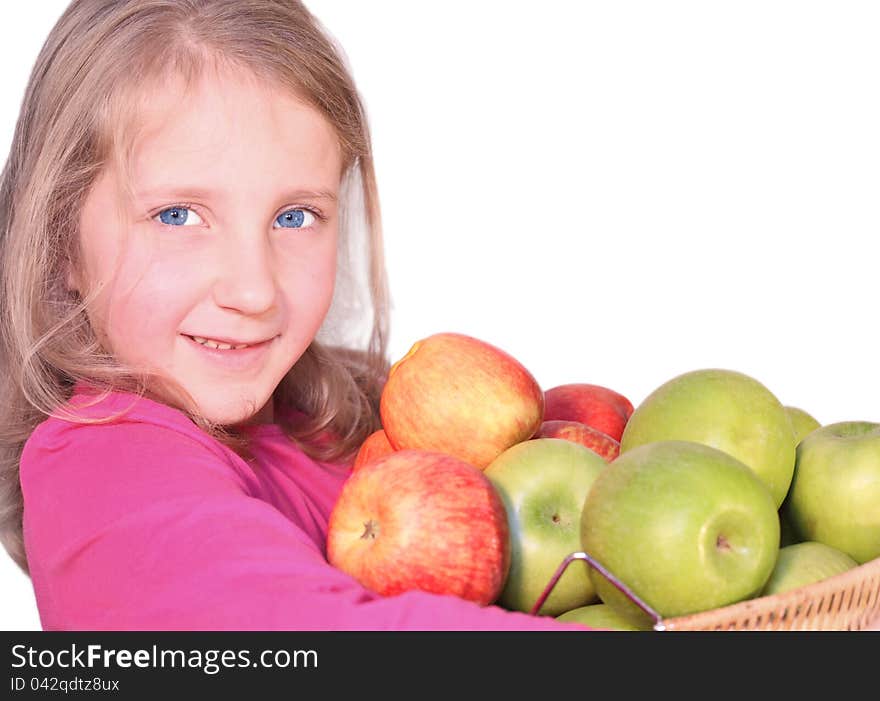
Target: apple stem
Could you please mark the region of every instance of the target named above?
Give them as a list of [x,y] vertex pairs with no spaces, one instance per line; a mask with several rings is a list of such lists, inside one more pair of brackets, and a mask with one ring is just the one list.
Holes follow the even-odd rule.
[[575,560],[584,560],[598,571],[629,599],[652,619],[655,630],[665,630],[662,621],[662,616],[647,604],[622,582],[597,561],[585,552],[576,552],[567,556],[560,565],[530,611],[530,615],[536,615],[569,564]]

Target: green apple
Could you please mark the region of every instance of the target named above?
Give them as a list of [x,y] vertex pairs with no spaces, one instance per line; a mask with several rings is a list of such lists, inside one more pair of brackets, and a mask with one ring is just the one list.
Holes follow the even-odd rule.
[[671,440],[694,441],[725,451],[751,468],[768,487],[778,507],[782,503],[789,488],[794,468],[796,443],[789,418],[783,406],[774,394],[756,379],[739,372],[723,369],[703,369],[685,373],[675,377],[655,389],[636,408],[628,421],[621,439],[620,454],[652,441]]
[[[657,441],[626,451],[600,473],[588,495],[582,512],[581,533],[582,549],[664,619],[728,605],[754,596],[763,588],[775,564],[780,538],[778,513],[768,487],[747,466],[729,454],[706,445],[689,441]],[[595,568],[590,567],[590,576],[602,601],[642,628],[651,620]]]
[[821,426],[820,422],[807,412],[799,407],[789,406],[784,406],[785,410],[788,416],[795,434],[796,443],[798,443],[809,433],[813,430]]
[[762,596],[772,595],[824,580],[830,577],[857,567],[858,563],[848,555],[830,546],[814,541],[799,542],[781,548],[773,571],[761,593]]
[[621,616],[609,605],[602,603],[596,603],[579,607],[556,616],[556,620],[571,622],[576,622],[594,628],[613,630],[632,631],[647,630],[637,626],[627,619]]
[[817,541],[841,550],[861,564],[880,556],[880,423],[861,421],[844,421],[820,427],[805,437],[797,447],[797,457],[791,488],[783,506],[783,511],[802,540]]
[[[596,478],[608,464],[600,455],[580,444],[560,438],[538,438],[519,443],[506,449],[485,468],[484,473],[498,490],[506,509],[511,543],[510,571],[497,603],[508,609],[527,612],[531,610],[565,558],[572,553],[580,551],[580,519],[585,499]],[[571,563],[537,613],[552,616],[598,600],[584,563]]]

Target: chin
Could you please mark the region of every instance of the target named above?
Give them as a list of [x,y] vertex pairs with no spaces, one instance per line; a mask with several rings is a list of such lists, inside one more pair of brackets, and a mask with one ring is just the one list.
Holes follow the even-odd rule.
[[254,400],[242,399],[238,400],[229,400],[218,402],[198,402],[204,417],[215,423],[225,426],[241,425],[255,423],[263,423],[271,420],[271,415],[266,416],[262,409],[262,405]]

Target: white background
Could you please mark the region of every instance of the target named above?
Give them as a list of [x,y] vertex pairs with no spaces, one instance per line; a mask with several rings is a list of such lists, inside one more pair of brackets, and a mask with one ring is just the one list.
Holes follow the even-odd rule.
[[[313,0],[307,3],[344,47],[370,116],[383,209],[393,307],[391,355],[399,358],[416,339],[447,329],[481,337],[520,358],[545,388],[568,382],[589,382],[613,388],[638,403],[656,386],[682,372],[703,367],[725,367],[752,374],[786,403],[803,407],[823,423],[852,419],[879,421],[877,247],[880,194],[880,4],[869,2],[623,2],[456,0],[436,4],[403,0]],[[3,4],[0,14],[0,133],[4,160],[32,62],[66,0]],[[0,552],[0,629],[40,629],[30,581]]]

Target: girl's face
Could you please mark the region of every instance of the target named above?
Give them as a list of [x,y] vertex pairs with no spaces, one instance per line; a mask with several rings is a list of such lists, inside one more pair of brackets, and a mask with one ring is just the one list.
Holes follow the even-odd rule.
[[[316,111],[286,93],[273,91],[241,76],[205,77],[197,89],[186,90],[172,80],[152,101],[133,155],[133,188],[137,197],[127,211],[118,212],[117,200],[121,195],[114,172],[106,168],[87,196],[80,222],[83,269],[70,274],[69,286],[81,290],[103,281],[110,281],[88,313],[104,344],[122,361],[158,370],[182,384],[208,418],[226,425],[272,421],[272,392],[315,337],[330,305],[335,280],[338,206],[342,158],[333,129]],[[249,346],[230,350],[228,344]]]

